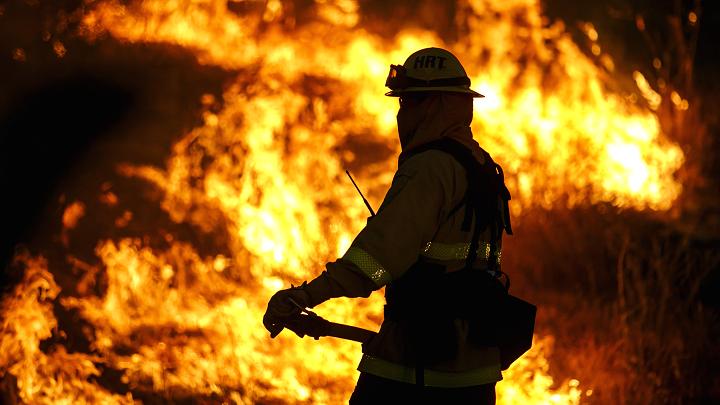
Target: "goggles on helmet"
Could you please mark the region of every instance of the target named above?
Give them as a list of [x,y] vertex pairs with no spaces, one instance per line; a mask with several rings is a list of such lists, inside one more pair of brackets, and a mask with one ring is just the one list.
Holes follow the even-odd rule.
[[424,80],[407,76],[407,69],[401,65],[390,65],[390,70],[385,85],[392,90],[401,90],[410,87],[441,87],[463,85],[470,86],[471,82],[469,78],[464,76],[429,80]]

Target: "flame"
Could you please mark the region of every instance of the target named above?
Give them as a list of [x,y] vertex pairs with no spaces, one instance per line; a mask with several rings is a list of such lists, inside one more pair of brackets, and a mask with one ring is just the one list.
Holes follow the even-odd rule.
[[31,257],[24,252],[16,257],[16,261],[24,263],[26,268],[23,279],[0,303],[0,318],[2,322],[0,329],[0,376],[9,373],[17,379],[17,392],[19,399],[28,404],[49,404],[66,403],[89,404],[103,403],[132,404],[132,397],[113,394],[91,382],[89,378],[101,375],[95,363],[102,363],[102,359],[95,356],[78,353],[68,353],[63,345],[55,345],[45,352],[40,349],[40,342],[52,336],[53,329],[57,328],[57,321],[53,315],[52,302],[60,291],[47,267],[47,263],[44,259]]
[[[263,27],[269,22],[254,15],[239,15],[228,11],[226,1],[147,1],[127,7],[118,2],[106,2],[85,17],[87,35],[93,37],[106,30],[119,39],[132,42],[160,42],[180,45],[195,53],[200,62],[232,69],[257,69],[250,84],[244,72],[237,79],[242,88],[225,94],[226,110],[248,97],[267,107],[292,108],[290,100],[274,104],[280,91],[308,107],[318,103],[328,107],[348,106],[354,118],[324,113],[303,128],[323,137],[332,135],[336,145],[359,132],[397,150],[393,135],[396,106],[394,101],[380,97],[388,64],[400,62],[413,51],[430,45],[450,48],[462,59],[476,87],[488,98],[476,101],[474,132],[479,141],[504,165],[519,204],[515,204],[516,214],[529,205],[553,206],[561,197],[571,204],[605,201],[624,207],[668,210],[682,189],[672,175],[684,162],[682,150],[662,135],[657,116],[604,89],[601,70],[576,47],[561,23],[547,24],[536,0],[518,0],[506,2],[474,1],[465,6],[467,36],[455,43],[444,43],[433,31],[401,30],[391,42],[344,22],[357,20],[356,7],[340,7],[348,2],[317,2],[318,20],[286,34],[280,26],[284,20],[281,11],[273,14],[279,24]],[[308,98],[302,83],[309,77],[321,77],[328,89],[350,93],[352,97],[331,96]],[[639,89],[653,107],[658,104],[657,95],[638,71],[633,74]],[[293,117],[278,111],[267,119],[278,124],[294,124]],[[638,153],[615,155],[618,150],[636,149]],[[597,31],[590,25],[587,35],[597,39]],[[345,9],[345,17],[329,18]]]
[[[215,395],[237,403],[345,403],[355,382],[359,345],[328,338],[316,343],[285,333],[271,341],[261,324],[261,315],[273,291],[315,276],[326,262],[342,255],[364,223],[365,209],[344,179],[344,168],[350,166],[371,200],[377,203],[391,182],[398,148],[395,132],[396,100],[383,97],[386,69],[421,47],[438,46],[450,49],[462,60],[475,86],[488,97],[476,101],[473,133],[503,166],[513,195],[515,217],[528,207],[607,202],[625,208],[668,210],[682,190],[672,174],[683,164],[683,152],[662,134],[657,117],[603,87],[603,72],[577,48],[561,23],[547,23],[537,0],[473,1],[458,6],[460,40],[448,44],[435,32],[403,28],[390,40],[363,29],[360,9],[354,1],[318,1],[302,13],[279,1],[186,0],[129,2],[109,0],[96,2],[83,18],[83,33],[90,41],[106,33],[124,42],[173,44],[192,52],[200,63],[220,66],[238,74],[219,100],[204,95],[204,123],[177,141],[165,168],[123,165],[122,174],[147,180],[163,192],[162,207],[173,221],[192,225],[199,235],[224,235],[225,254],[202,254],[192,245],[167,234],[167,248],[152,247],[141,239],[99,240],[96,251],[106,274],[107,287],[100,297],[90,293],[96,270],[84,279],[81,296],[60,298],[63,307],[75,309],[93,327],[89,337],[94,357],[57,350],[46,354],[36,348],[57,324],[47,302],[59,293],[42,259],[26,258],[26,279],[3,302],[2,346],[23,344],[14,358],[0,357],[0,366],[16,377],[22,400],[41,403],[51,387],[59,387],[51,394],[71,402],[123,402],[133,397],[113,395],[92,381],[98,362],[123,372],[123,381],[136,392],[153,392],[165,398]],[[551,337],[538,338],[534,349],[512,367],[498,386],[499,403],[579,403],[581,393],[576,379],[553,386],[546,359],[551,347]],[[382,298],[376,293],[367,300],[337,299],[322,305],[317,312],[333,320],[376,329],[382,313]],[[12,330],[20,316],[28,316],[35,330]],[[133,216],[127,209],[115,225],[126,226]],[[107,205],[118,205],[119,197],[105,189]],[[642,95],[651,94],[636,74]],[[52,293],[37,295],[37,282]],[[34,367],[35,362],[60,368],[51,370]],[[588,37],[598,39],[597,31],[588,25]],[[249,9],[243,12],[231,10],[233,3]]]

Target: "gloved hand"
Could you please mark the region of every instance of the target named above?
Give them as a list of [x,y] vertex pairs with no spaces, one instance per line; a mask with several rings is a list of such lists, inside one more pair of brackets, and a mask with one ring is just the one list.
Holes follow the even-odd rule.
[[293,315],[284,322],[284,327],[295,333],[298,337],[302,338],[307,335],[312,337],[317,340],[323,336],[328,336],[331,327],[331,323],[308,309],[302,313],[297,313]]
[[287,322],[299,314],[300,310],[290,300],[290,298],[304,308],[311,306],[311,298],[309,294],[305,289],[307,283],[303,283],[302,285],[279,291],[272,296],[270,300],[265,314],[263,318],[263,323],[266,329],[271,333],[271,337],[274,338],[283,330]]

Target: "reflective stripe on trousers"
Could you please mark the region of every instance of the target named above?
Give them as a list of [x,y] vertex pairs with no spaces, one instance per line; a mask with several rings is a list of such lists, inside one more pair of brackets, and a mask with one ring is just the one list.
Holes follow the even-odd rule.
[[[425,379],[424,384],[428,387],[456,388],[481,385],[492,383],[502,380],[502,375],[500,371],[500,366],[498,362],[494,362],[483,367],[463,372],[445,372],[426,369],[424,373]],[[375,357],[364,354],[358,368],[359,371],[395,381],[415,385],[415,368],[394,363]]]
[[455,388],[419,387],[415,385],[389,380],[366,373],[362,373],[359,378],[355,389],[349,401],[349,405],[416,404],[465,405],[495,405],[495,382],[476,386]]

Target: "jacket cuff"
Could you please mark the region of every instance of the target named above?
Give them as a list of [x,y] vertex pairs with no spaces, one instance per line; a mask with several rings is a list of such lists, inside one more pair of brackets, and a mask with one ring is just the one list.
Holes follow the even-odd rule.
[[311,281],[305,286],[304,291],[309,295],[309,307],[314,307],[324,302],[333,297],[331,286],[324,271],[321,275]]

